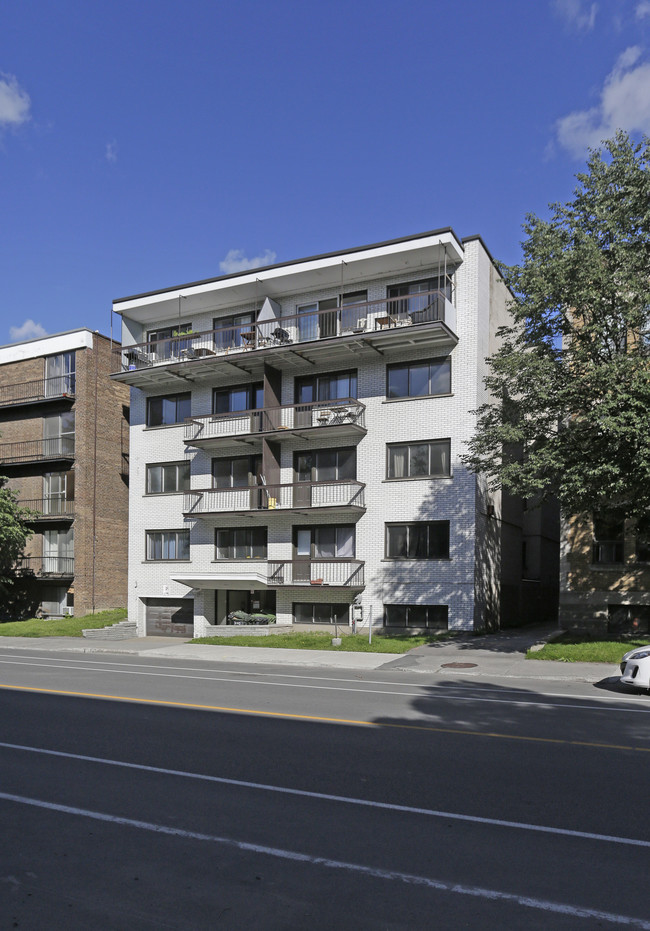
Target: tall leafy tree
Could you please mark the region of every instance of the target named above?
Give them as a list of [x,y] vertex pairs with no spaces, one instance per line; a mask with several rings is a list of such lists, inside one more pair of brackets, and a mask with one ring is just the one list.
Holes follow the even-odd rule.
[[0,614],[5,615],[12,615],[20,611],[22,606],[27,604],[25,585],[15,569],[16,562],[22,554],[27,541],[31,533],[27,525],[27,521],[30,511],[18,506],[16,493],[7,487],[7,478],[0,476]]
[[530,498],[556,496],[564,513],[615,512],[632,518],[650,512],[650,138],[637,144],[620,132],[591,153],[569,204],[551,204],[549,220],[528,214],[524,226],[523,263],[500,269],[513,295],[510,324],[502,328],[500,348],[490,360],[486,385],[492,399],[477,411],[477,428],[464,460],[472,470],[486,473],[491,485]]

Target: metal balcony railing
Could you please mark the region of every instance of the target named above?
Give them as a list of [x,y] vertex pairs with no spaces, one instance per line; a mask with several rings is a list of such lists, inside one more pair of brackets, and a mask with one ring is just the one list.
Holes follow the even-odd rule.
[[27,573],[39,576],[74,576],[74,557],[55,556],[39,556],[23,557],[19,560],[17,568],[23,573]]
[[455,331],[455,309],[443,291],[437,290],[408,296],[360,303],[327,310],[316,310],[280,317],[275,320],[224,327],[200,332],[188,331],[166,339],[152,340],[113,350],[116,359],[115,372],[139,370],[153,366],[272,347],[285,346],[356,334],[360,335],[379,330],[441,321]]
[[15,464],[52,459],[73,459],[75,452],[75,435],[65,435],[56,437],[10,443],[0,444],[0,464]]
[[76,389],[76,382],[75,373],[68,374],[8,385],[0,386],[0,406],[10,406],[14,404],[23,404],[63,398],[74,398]]
[[333,586],[355,588],[364,588],[364,562],[359,560],[335,559],[316,559],[285,561],[268,561],[269,586],[295,586],[308,585],[314,588],[322,586]]
[[233,412],[190,418],[185,425],[185,441],[188,445],[201,444],[205,441],[265,433],[302,430],[314,427],[322,428],[331,427],[357,427],[365,430],[365,405],[355,399],[348,398],[328,401],[322,401],[271,408]]
[[360,509],[365,507],[365,484],[355,481],[344,480],[333,482],[304,482],[288,484],[245,486],[232,488],[216,488],[192,490],[184,494],[183,503],[183,512],[189,516],[203,515],[235,511],[265,511],[269,513],[276,511],[313,508],[344,507]]
[[22,499],[18,501],[19,506],[29,509],[37,515],[36,519],[74,518],[74,500],[69,500],[64,497],[58,496],[50,496],[50,497],[34,499]]

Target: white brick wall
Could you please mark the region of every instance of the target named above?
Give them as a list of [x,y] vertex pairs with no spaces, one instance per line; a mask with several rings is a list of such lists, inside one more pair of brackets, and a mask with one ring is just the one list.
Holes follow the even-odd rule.
[[[386,362],[413,361],[447,353],[422,349],[387,358],[343,355],[338,363],[318,366],[309,371],[322,372],[358,368],[358,397],[366,406],[367,434],[357,443],[357,479],[366,484],[366,511],[356,523],[356,558],[365,560],[365,588],[361,595],[365,618],[381,624],[386,603],[424,603],[449,605],[449,627],[463,629],[482,626],[487,603],[497,589],[498,553],[485,562],[489,528],[485,513],[485,502],[474,476],[465,471],[458,459],[475,426],[472,412],[483,400],[484,361],[495,324],[490,320],[491,262],[479,241],[467,242],[465,259],[456,272],[457,345],[452,354],[452,395],[447,397],[386,401]],[[195,602],[195,633],[200,636],[214,619],[214,591],[192,592],[170,578],[180,570],[195,574],[213,571],[215,526],[251,526],[251,518],[209,516],[185,521],[182,513],[183,495],[145,496],[146,463],[191,459],[191,487],[209,487],[212,457],[243,456],[248,448],[237,445],[216,451],[185,449],[183,425],[149,429],[145,428],[146,392],[132,389],[129,569],[129,617],[137,619],[139,634],[145,634],[142,598],[194,596]],[[450,520],[450,560],[395,562],[383,558],[386,521]],[[451,438],[452,478],[386,482],[386,443]],[[191,563],[153,563],[145,561],[145,530],[190,528]],[[292,525],[317,521],[276,512],[268,522],[268,558],[292,559]],[[278,589],[277,593],[277,622],[291,622],[291,601],[351,602],[355,591]],[[307,442],[293,439],[282,444],[282,482],[291,482],[294,450],[350,445],[346,439]],[[284,314],[291,314],[299,304],[340,294],[340,287],[278,299]],[[212,384],[192,387],[192,416],[211,413]],[[385,280],[367,281],[368,300],[386,298],[386,284],[401,280],[393,275]],[[291,404],[294,398],[294,376],[283,373],[282,403]],[[212,328],[213,313],[190,317],[194,331]],[[438,274],[437,266],[402,276],[402,280],[417,280]],[[321,523],[349,523],[351,519],[326,517]],[[232,377],[232,384],[246,381],[244,375]],[[250,305],[233,308],[236,312],[254,308]],[[365,286],[356,282],[349,290],[360,290]],[[165,394],[164,388],[148,393]]]

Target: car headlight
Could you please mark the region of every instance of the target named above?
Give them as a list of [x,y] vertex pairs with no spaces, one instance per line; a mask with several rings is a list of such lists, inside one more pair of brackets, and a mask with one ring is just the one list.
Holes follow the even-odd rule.
[[650,650],[644,650],[633,654],[628,659],[635,660],[650,657]]

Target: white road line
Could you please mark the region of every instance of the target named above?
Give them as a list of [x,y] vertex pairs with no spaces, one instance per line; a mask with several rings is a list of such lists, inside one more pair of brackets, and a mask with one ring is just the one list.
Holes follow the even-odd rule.
[[200,833],[153,823],[111,815],[106,813],[57,804],[7,793],[0,793],[0,799],[16,803],[138,829],[155,833],[227,846],[238,850],[305,864],[353,873],[372,878],[421,886],[432,890],[517,905],[546,912],[607,922],[650,931],[650,922],[639,918],[489,889],[434,879],[427,877],[305,854],[300,852],[254,844],[230,838]]
[[[259,678],[247,679],[240,676],[235,680],[230,676],[171,674],[167,672],[146,671],[116,664],[110,669],[97,668],[94,664],[89,666],[67,665],[62,661],[56,662],[36,662],[26,657],[17,659],[0,659],[0,664],[44,668],[69,669],[88,672],[113,672],[125,675],[201,681],[249,684],[267,687],[318,690],[341,692],[352,692],[356,694],[400,696],[407,697],[430,697],[426,690],[429,686],[408,684],[412,688],[419,688],[417,692],[396,691],[398,684],[392,689],[371,689],[363,688],[363,683],[349,687],[303,684],[304,682],[289,683],[277,682],[261,682]],[[593,705],[554,703],[550,699],[558,696],[552,694],[545,700],[480,698],[475,695],[467,696],[449,694],[448,690],[436,689],[435,696],[443,700],[503,704],[537,708],[557,708],[584,711],[599,711],[650,714],[650,708],[619,708],[603,704]],[[391,683],[377,683],[386,686]]]
[[0,742],[0,748],[22,751],[122,768],[244,788],[383,810],[487,825],[583,839],[646,848],[650,848],[650,840],[615,836],[483,817],[395,804],[315,792],[254,782],[133,763],[4,742]]

